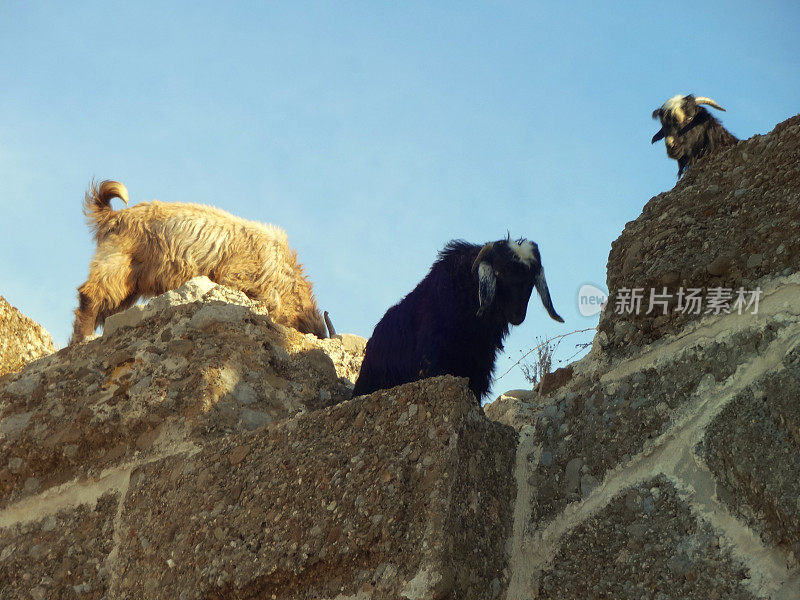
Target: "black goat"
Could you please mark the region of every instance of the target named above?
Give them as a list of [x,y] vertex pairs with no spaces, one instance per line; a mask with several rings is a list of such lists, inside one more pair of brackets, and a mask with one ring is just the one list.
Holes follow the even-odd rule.
[[700,105],[706,104],[722,111],[726,110],[710,98],[678,95],[670,99],[652,113],[653,118],[661,120],[662,128],[652,137],[651,144],[664,138],[668,156],[678,161],[678,177],[699,158],[728,146],[736,144],[739,140],[724,128],[719,121]]
[[366,347],[365,356],[354,391],[355,396],[429,377],[447,374],[469,378],[469,386],[478,400],[488,392],[496,357],[511,324],[518,325],[523,322],[532,290],[535,286],[546,310],[555,321],[563,322],[562,318],[555,312],[545,278],[537,245],[531,241],[506,239],[480,246],[457,239],[448,243],[424,279],[406,297],[388,310],[377,325]]

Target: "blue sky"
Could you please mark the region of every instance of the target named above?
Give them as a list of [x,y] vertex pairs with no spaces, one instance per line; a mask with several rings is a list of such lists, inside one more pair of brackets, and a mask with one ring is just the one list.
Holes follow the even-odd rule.
[[[448,239],[463,238],[478,244],[511,235],[538,242],[555,306],[567,323],[553,323],[534,296],[525,322],[512,330],[496,373],[501,374],[540,338],[597,325],[577,311],[577,289],[584,283],[604,284],[609,246],[649,198],[674,186],[677,167],[650,138],[658,127],[649,114],[666,99],[680,92],[711,96],[727,109],[722,122],[739,138],[767,132],[800,108],[800,4],[795,2],[619,3],[310,2],[248,3],[169,2],[0,2],[0,295],[47,328],[61,347],[68,341],[78,285],[85,279],[94,246],[80,210],[83,193],[92,177],[124,181],[134,202],[154,199],[211,204],[243,217],[283,226],[313,282],[320,305],[331,312],[338,330],[368,336],[386,309],[415,287]],[[496,383],[495,393],[525,385],[517,368]],[[565,339],[557,356],[567,358],[586,335]]]

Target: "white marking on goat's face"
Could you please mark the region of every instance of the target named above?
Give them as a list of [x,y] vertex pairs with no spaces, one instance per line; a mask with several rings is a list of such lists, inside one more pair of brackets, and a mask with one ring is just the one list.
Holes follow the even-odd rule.
[[536,256],[534,252],[534,245],[532,241],[525,240],[520,243],[509,239],[507,242],[509,246],[520,260],[526,264],[530,265],[537,262]]
[[[676,95],[665,102],[662,106],[661,111],[665,114],[671,113],[679,124],[684,122],[686,118],[683,106],[683,103],[686,96],[682,95]],[[664,122],[663,115],[660,121]]]
[[662,108],[666,111],[671,111],[678,107],[682,106],[683,99],[686,97],[683,95],[676,95],[669,99],[663,104]]

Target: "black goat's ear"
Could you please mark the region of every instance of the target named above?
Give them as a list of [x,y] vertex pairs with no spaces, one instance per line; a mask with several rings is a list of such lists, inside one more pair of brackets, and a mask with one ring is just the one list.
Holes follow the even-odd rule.
[[662,127],[652,138],[650,143],[654,143],[664,138],[665,137],[663,128]]
[[496,289],[496,279],[493,267],[487,262],[481,262],[478,266],[477,270],[478,276],[478,290],[479,308],[475,316],[482,316],[494,300]]

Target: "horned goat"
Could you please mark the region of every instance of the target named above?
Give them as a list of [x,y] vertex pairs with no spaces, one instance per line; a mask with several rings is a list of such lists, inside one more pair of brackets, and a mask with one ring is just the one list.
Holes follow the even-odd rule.
[[724,128],[721,124],[702,104],[708,105],[722,111],[726,111],[712,99],[705,97],[695,97],[691,95],[675,95],[652,113],[653,118],[660,120],[662,128],[652,137],[651,144],[664,138],[668,156],[678,162],[678,178],[697,160],[706,155],[714,153],[725,147],[736,144],[739,140]]
[[85,196],[84,211],[97,243],[87,279],[78,289],[79,305],[75,312],[74,330],[70,343],[80,342],[102,325],[107,317],[131,306],[141,297],[154,296],[178,287],[193,277],[205,275],[215,282],[242,291],[250,297],[265,302],[272,319],[276,322],[322,338],[326,337],[325,325],[312,292],[312,284],[304,274],[295,252],[290,248],[285,231],[275,226],[244,220],[214,207],[182,203],[144,202],[117,212],[110,207],[111,199],[118,198],[128,205],[128,192],[124,185],[115,181],[103,181],[98,185],[92,182]]
[[377,325],[367,345],[361,371],[355,385],[354,396],[433,376],[449,374],[468,378],[470,388],[479,400],[488,392],[497,354],[511,326],[524,322],[531,292],[535,286],[546,310],[555,321],[564,322],[555,311],[545,278],[537,245],[532,241],[506,239],[480,246],[459,240],[449,242],[422,281],[397,304],[389,309]]

